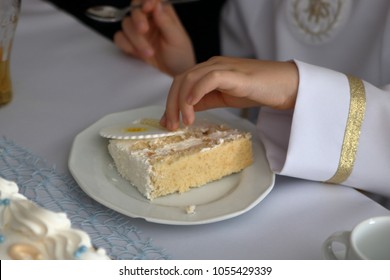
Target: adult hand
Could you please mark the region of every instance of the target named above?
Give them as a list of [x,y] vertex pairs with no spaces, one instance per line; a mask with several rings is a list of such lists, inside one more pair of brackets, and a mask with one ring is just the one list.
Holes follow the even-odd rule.
[[178,74],[195,65],[195,56],[191,40],[185,30],[171,5],[161,3],[161,0],[136,0],[132,4],[142,4],[142,8],[133,10],[130,16],[125,18],[122,22],[122,30],[117,32],[114,36],[114,41],[117,46],[126,53],[138,58],[168,74],[173,76]]
[[294,107],[297,94],[298,84],[298,71],[294,62],[281,62],[263,61],[252,59],[248,59],[221,57],[214,57],[206,62],[199,64],[179,75],[174,78],[166,103],[166,110],[161,119],[161,124],[171,130],[179,128],[181,114],[183,124],[188,125],[192,124],[195,119],[195,111],[205,110],[220,107],[230,107],[241,108],[259,106],[269,106],[278,109],[290,109]]

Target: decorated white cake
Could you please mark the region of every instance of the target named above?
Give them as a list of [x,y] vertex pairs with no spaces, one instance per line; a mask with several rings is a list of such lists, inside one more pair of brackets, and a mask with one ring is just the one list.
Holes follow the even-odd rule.
[[127,140],[110,139],[108,146],[109,152],[119,173],[132,184],[148,199],[152,200],[159,197],[174,193],[183,193],[194,187],[198,187],[227,175],[241,171],[253,163],[251,134],[230,128],[224,125],[202,123],[182,130],[173,135],[149,139]]
[[95,259],[105,260],[109,259],[104,249],[95,249],[92,245],[89,236],[83,231],[71,227],[71,223],[64,213],[56,213],[43,208],[39,206],[18,192],[18,186],[13,182],[8,181],[0,177],[0,259],[4,260],[9,259],[19,260],[40,259],[44,260]]

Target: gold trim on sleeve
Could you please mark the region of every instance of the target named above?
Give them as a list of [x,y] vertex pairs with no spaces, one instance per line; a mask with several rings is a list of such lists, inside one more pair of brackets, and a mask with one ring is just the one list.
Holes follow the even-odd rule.
[[360,133],[365,113],[366,105],[366,98],[364,85],[362,81],[356,77],[348,76],[348,79],[350,87],[350,107],[341,152],[338,168],[335,174],[325,182],[328,183],[339,184],[345,181],[349,177],[352,172],[354,165],[359,142]]

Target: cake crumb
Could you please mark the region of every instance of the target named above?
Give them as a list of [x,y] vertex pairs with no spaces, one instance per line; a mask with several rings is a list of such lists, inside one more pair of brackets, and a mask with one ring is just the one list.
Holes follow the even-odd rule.
[[186,207],[186,213],[189,214],[195,214],[196,205],[190,205]]

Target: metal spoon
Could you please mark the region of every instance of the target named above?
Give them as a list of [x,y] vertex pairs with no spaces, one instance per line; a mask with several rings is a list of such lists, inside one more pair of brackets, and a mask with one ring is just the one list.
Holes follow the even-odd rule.
[[[99,6],[94,6],[87,9],[85,13],[88,17],[97,21],[104,22],[116,22],[120,21],[130,12],[135,9],[138,9],[142,7],[142,4],[133,4],[125,8],[119,8],[112,6],[105,5]],[[162,0],[162,3],[167,4],[178,4],[192,2],[196,2],[200,0]]]

